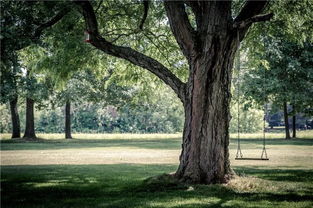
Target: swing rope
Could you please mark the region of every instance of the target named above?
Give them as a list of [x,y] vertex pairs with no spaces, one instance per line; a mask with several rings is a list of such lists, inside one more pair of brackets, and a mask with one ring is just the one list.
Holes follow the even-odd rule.
[[240,97],[240,82],[239,84],[240,78],[240,43],[239,34],[239,30],[237,30],[237,46],[238,44],[237,53],[238,53],[237,58],[237,74],[237,99],[238,97],[237,104],[237,149],[236,158],[243,158],[243,155],[241,151],[240,140],[240,105],[239,101]]
[[237,63],[237,74],[238,72],[237,79],[237,117],[237,150],[235,159],[238,160],[270,160],[267,156],[266,147],[266,124],[267,110],[267,106],[265,93],[265,89],[266,69],[264,69],[263,89],[264,103],[264,109],[263,128],[263,146],[262,151],[261,158],[244,158],[241,149],[240,142],[240,102],[239,104],[240,98],[240,47],[239,30],[237,30],[237,41],[238,47],[237,52],[238,50]]
[[265,141],[266,135],[266,121],[268,109],[267,108],[267,101],[265,92],[266,88],[266,69],[264,66],[264,71],[263,86],[263,90],[264,106],[264,111],[263,128],[263,147],[261,157],[261,159],[268,159],[266,149],[266,139]]

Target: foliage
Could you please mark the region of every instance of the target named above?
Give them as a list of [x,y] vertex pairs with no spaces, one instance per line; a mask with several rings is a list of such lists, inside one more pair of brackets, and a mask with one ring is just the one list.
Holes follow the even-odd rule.
[[74,9],[63,18],[53,27],[48,29],[42,38],[41,43],[37,46],[38,50],[43,52],[37,54],[38,56],[36,60],[39,70],[40,71],[48,75],[52,78],[58,88],[62,88],[62,85],[75,74],[87,69],[93,68],[95,72],[99,72],[103,65],[108,60],[94,51],[92,51],[90,46],[83,41],[84,28],[82,21],[77,21],[79,13]]
[[20,92],[21,97],[33,99],[36,103],[38,109],[42,108],[48,105],[48,101],[50,96],[51,96],[54,85],[50,77],[45,74],[41,73],[39,68],[38,61],[38,54],[42,53],[42,50],[34,45],[25,48],[19,51],[19,57],[21,66],[23,73],[21,79],[22,81],[19,87],[21,94]]
[[[250,107],[250,109],[245,109],[244,104],[240,104],[239,107],[239,129],[240,133],[250,133],[259,132],[263,131],[263,122],[264,114],[263,110],[260,110],[256,108]],[[232,134],[238,131],[238,109],[237,102],[233,102],[230,109],[232,118],[230,124],[229,130]]]
[[[15,78],[18,71],[16,71],[17,61],[17,51],[30,45],[38,42],[43,30],[57,22],[55,18],[61,9],[67,8],[63,1],[58,2],[36,1],[15,1],[5,0],[1,2],[1,51],[1,77],[8,80]],[[14,85],[13,90],[18,86]],[[6,92],[10,93],[12,92],[8,91]],[[9,84],[13,86],[12,83]]]
[[[178,101],[174,102],[170,99],[165,99],[159,96],[158,101],[148,102],[147,99],[141,102],[128,100],[128,102],[121,100],[119,104],[109,106],[107,102],[101,102],[97,103],[80,101],[73,103],[72,122],[72,128],[73,132],[107,132],[124,133],[128,132],[137,133],[149,133],[156,132],[160,133],[181,132],[183,124],[183,109]],[[44,108],[35,113],[36,127],[36,132],[56,133],[60,133],[64,131],[64,116],[63,107]],[[240,128],[241,132],[257,132],[262,130],[263,126],[263,111],[255,109],[245,110],[241,104],[240,109]],[[8,108],[3,105],[0,112],[3,116],[5,123],[3,123],[2,132],[10,132],[10,118]],[[230,125],[230,132],[237,132],[237,106],[235,103],[231,108],[232,119]],[[22,130],[24,128],[22,122]]]
[[61,108],[56,108],[52,110],[46,109],[45,109],[39,112],[39,114],[37,111],[35,127],[36,131],[37,132],[51,132],[60,133],[64,132],[64,118],[63,114],[64,114]]
[[[83,77],[79,76],[70,80],[74,87],[67,91],[62,91],[62,93],[69,93],[69,96],[73,96],[72,111],[72,128],[73,132],[118,132],[122,133],[129,132],[135,133],[144,132],[148,133],[157,132],[171,133],[181,132],[183,123],[183,110],[175,95],[167,90],[158,91],[158,93],[150,94],[155,99],[142,99],[141,88],[133,89],[120,86],[110,83],[105,90],[100,92],[98,88],[92,89],[92,83],[87,80],[88,76],[83,73]],[[61,100],[56,103],[52,102],[50,108],[41,109],[40,111],[35,112],[36,122],[36,131],[50,133],[64,131],[64,118],[63,107],[58,107],[65,103]],[[8,132],[10,121],[3,127],[2,132]],[[91,100],[87,99],[92,93],[88,92],[90,90],[95,90],[96,96],[91,96]],[[63,95],[57,94],[57,99],[64,99]],[[2,110],[3,115],[9,111]],[[96,97],[97,93],[99,93],[99,97]]]
[[21,70],[20,64],[18,63],[17,56],[15,53],[11,58],[12,62],[12,66],[11,64],[6,65],[6,64],[1,63],[1,67],[0,90],[0,103],[4,104],[5,103],[10,101],[16,97],[17,95],[21,93],[20,86],[22,85],[23,79],[23,74]]
[[249,70],[244,76],[243,91],[246,98],[259,104],[264,104],[265,101],[272,102],[272,106],[279,106],[284,102],[288,102],[296,106],[297,112],[301,112],[310,114],[313,102],[311,94],[313,93],[313,71],[312,69],[313,45],[309,43],[305,43],[302,45],[295,43],[284,41],[278,38],[270,38],[265,40],[266,51],[259,57],[261,64],[257,65],[256,68]]
[[11,125],[8,125],[11,123],[11,119],[10,114],[9,106],[4,105],[0,105],[0,114],[1,118],[0,123],[0,131],[1,133],[6,132],[11,132]]
[[270,10],[275,14],[273,21],[270,21],[267,27],[268,31],[267,32],[269,36],[279,37],[276,35],[278,34],[286,40],[284,41],[301,43],[308,42],[313,42],[313,30],[312,26],[313,22],[313,2],[310,0],[304,0],[300,1],[294,0],[280,0],[271,2]]
[[254,24],[248,34],[243,43],[243,47],[248,51],[250,62],[254,65],[261,60],[252,57],[257,56],[267,50],[266,49],[264,44],[264,38],[275,38],[279,37],[287,42],[293,42],[298,44],[302,44],[305,42],[311,42],[312,44],[313,38],[312,22],[313,18],[313,2],[310,0],[303,0],[299,1],[295,0],[276,0],[274,1],[270,1],[270,5],[268,8],[268,12],[272,12],[275,16],[269,22]]
[[[106,1],[99,4],[101,5],[97,13],[99,21],[100,31],[108,40],[116,44],[134,48],[134,49],[160,61],[167,67],[173,71],[176,75],[184,80],[186,80],[188,66],[184,56],[181,53],[168,24],[163,24],[168,21],[163,6],[163,2],[154,1],[150,3],[149,14],[144,25],[143,30],[139,30],[139,22],[142,17],[142,4],[131,1],[120,1],[116,2],[110,1]],[[149,85],[150,81],[159,82],[157,78],[144,70],[125,61],[119,61],[126,65],[126,71],[123,70],[121,73],[128,77],[123,80],[134,81],[143,85]]]

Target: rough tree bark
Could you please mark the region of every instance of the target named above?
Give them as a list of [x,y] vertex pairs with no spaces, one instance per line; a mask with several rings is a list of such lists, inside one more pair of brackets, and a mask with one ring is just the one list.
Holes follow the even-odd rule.
[[18,103],[18,98],[17,96],[12,100],[10,102],[10,107],[12,123],[12,138],[20,138],[21,133],[20,132],[20,121],[18,112],[17,101]]
[[36,138],[34,124],[34,100],[30,98],[26,98],[26,121],[25,132],[23,138]]
[[289,139],[291,138],[290,135],[289,126],[288,111],[287,106],[287,102],[284,102],[283,105],[284,118],[285,126],[285,139]]
[[[182,82],[161,63],[130,48],[114,45],[101,36],[98,31],[97,19],[91,4],[87,1],[75,1],[82,8],[87,28],[91,35],[90,43],[97,48],[108,54],[125,59],[136,65],[148,70],[157,76],[173,89],[183,103],[185,111],[185,122],[183,135],[182,150],[179,167],[175,175],[181,181],[192,183],[222,183],[227,181],[232,172],[230,167],[228,146],[229,142],[229,134],[228,130],[230,118],[229,110],[231,75],[234,57],[240,42],[244,37],[253,22],[269,20],[273,14],[260,15],[268,1],[247,1],[236,18],[232,20],[231,11],[231,1],[164,1],[166,11],[173,34],[182,52],[189,62],[189,78],[187,83]],[[186,5],[190,7],[195,16],[196,28],[191,25],[186,12]]]
[[66,139],[70,139],[72,138],[71,133],[71,105],[70,101],[67,101],[65,107],[65,137]]

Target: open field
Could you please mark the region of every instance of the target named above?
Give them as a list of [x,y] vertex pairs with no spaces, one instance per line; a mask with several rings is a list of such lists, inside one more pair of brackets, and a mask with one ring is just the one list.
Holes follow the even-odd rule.
[[[267,134],[267,151],[270,161],[242,161],[234,160],[237,145],[234,134],[230,145],[231,163],[233,168],[240,177],[236,177],[229,184],[204,186],[200,185],[189,187],[177,187],[167,184],[145,184],[143,179],[160,174],[172,172],[177,168],[181,141],[181,134],[153,134],[149,135],[117,134],[74,134],[72,140],[65,140],[61,134],[50,134],[38,135],[41,139],[37,141],[27,141],[16,139],[8,139],[9,135],[2,135],[1,144],[1,207],[83,207],[140,208],[153,207],[158,208],[167,207],[172,208],[185,207],[189,208],[222,207],[313,207],[313,131],[304,131],[298,133],[299,139],[287,141],[282,138],[284,134]],[[262,149],[262,140],[258,139],[262,134],[243,135],[242,144],[242,150],[245,157],[259,157]]]

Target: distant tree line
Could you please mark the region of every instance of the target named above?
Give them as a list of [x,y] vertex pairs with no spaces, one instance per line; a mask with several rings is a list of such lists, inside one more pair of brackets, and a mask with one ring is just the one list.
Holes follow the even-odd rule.
[[[170,133],[182,132],[183,122],[183,111],[178,102],[171,102],[174,100],[169,98],[169,94],[166,99],[161,99],[154,102],[143,102],[135,104],[130,102],[119,106],[109,105],[103,102],[96,103],[90,102],[73,102],[71,112],[71,124],[72,132],[87,133]],[[44,109],[38,110],[35,111],[35,131],[38,133],[63,133],[65,130],[65,109],[62,107],[56,107],[52,109],[51,106]],[[1,133],[12,131],[10,114],[8,110],[8,106],[2,105],[0,109],[0,112],[3,117],[0,125]],[[25,117],[25,110],[20,108],[21,121],[24,121]],[[21,129],[24,130],[25,126],[24,122],[21,122]]]

